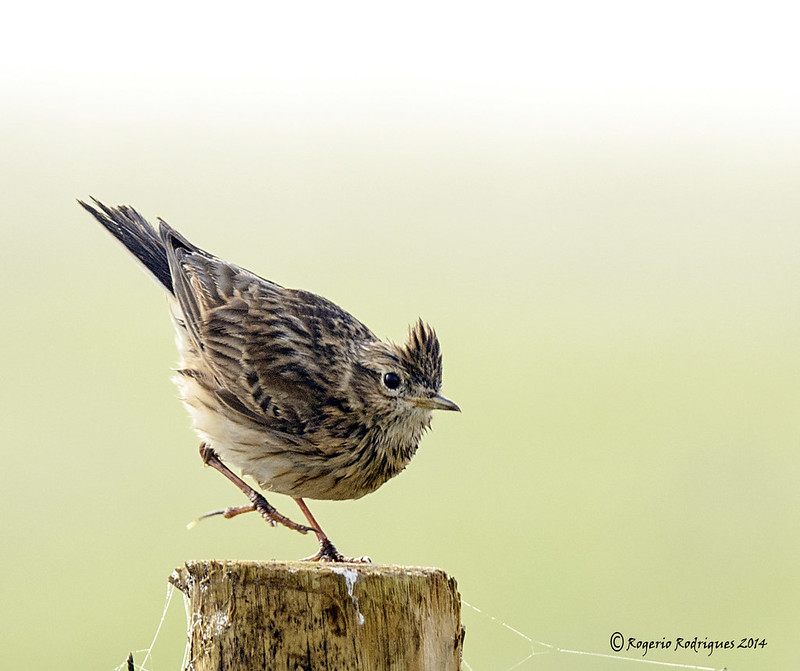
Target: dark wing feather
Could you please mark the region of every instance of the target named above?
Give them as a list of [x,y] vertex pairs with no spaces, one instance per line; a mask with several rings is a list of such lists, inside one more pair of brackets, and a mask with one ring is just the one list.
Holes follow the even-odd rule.
[[198,352],[212,372],[218,387],[214,392],[227,406],[275,431],[301,437],[317,414],[341,392],[344,372],[348,370],[359,343],[377,340],[367,327],[330,301],[309,292],[287,289],[210,255],[173,237],[167,226],[165,240],[177,299],[184,313],[187,329]]
[[186,327],[198,348],[202,349],[198,328],[203,319],[200,295],[214,286],[210,277],[202,282],[203,275],[196,272],[187,272],[187,269],[208,267],[216,259],[191,243],[160,218],[159,234],[165,249],[174,292],[183,313]]

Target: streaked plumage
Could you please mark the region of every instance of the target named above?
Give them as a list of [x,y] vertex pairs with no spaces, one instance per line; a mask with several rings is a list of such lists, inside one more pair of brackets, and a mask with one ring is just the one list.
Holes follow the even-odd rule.
[[[365,325],[327,299],[306,291],[287,289],[201,250],[161,220],[158,232],[130,206],[108,207],[95,200],[95,206],[80,203],[134,254],[166,290],[180,356],[176,380],[196,431],[204,442],[206,461],[211,454],[250,477],[263,489],[297,498],[322,546],[318,559],[342,560],[306,508],[301,499],[355,499],[373,491],[407,466],[430,422],[433,409],[458,410],[455,404],[439,395],[442,381],[442,358],[436,333],[420,320],[411,327],[405,346],[380,341]],[[284,519],[264,512],[251,493],[243,489],[265,518],[283,523]],[[253,507],[235,509],[229,516]]]

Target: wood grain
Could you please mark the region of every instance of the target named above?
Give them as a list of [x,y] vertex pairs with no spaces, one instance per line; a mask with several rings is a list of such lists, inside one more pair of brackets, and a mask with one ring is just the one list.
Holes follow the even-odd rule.
[[289,562],[193,561],[174,571],[170,579],[190,600],[190,655],[186,671],[251,671],[258,668],[273,671],[345,671],[418,670],[457,671],[460,667],[464,630],[460,622],[460,598],[455,580],[439,569],[403,566]]

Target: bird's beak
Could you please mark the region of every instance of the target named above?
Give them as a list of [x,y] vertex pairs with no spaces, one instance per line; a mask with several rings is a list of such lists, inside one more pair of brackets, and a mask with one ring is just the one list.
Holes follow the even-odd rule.
[[437,394],[431,397],[417,397],[407,398],[406,400],[417,407],[434,410],[447,410],[460,412],[459,406],[454,402],[439,394]]

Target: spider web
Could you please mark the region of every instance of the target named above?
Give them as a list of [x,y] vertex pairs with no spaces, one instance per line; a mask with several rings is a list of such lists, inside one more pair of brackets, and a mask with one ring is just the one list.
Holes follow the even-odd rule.
[[[546,655],[571,656],[581,656],[587,658],[600,658],[619,663],[620,668],[630,662],[660,667],[667,669],[682,669],[690,671],[727,671],[723,668],[683,664],[562,648],[530,637],[512,626],[462,599],[462,606],[486,621],[494,628],[522,643],[523,652],[508,666],[500,667],[505,671],[519,671],[523,669],[535,669],[537,665],[534,659]],[[159,638],[176,590],[172,584],[168,584],[162,613],[152,640],[148,648],[134,650],[126,661],[116,667],[113,671],[155,671],[153,651]],[[182,593],[187,629],[186,644],[180,669],[184,670],[190,662],[189,658],[190,614],[188,597]],[[462,659],[462,671],[487,671],[486,669],[471,666],[466,657]],[[140,664],[135,661],[137,655],[141,658]],[[167,668],[175,668],[171,663]]]
[[[167,587],[163,610],[152,640],[148,648],[133,650],[126,661],[116,667],[113,671],[153,671],[154,667],[147,666],[154,663],[153,652],[162,630],[175,592],[177,588],[170,583]],[[188,597],[182,594],[184,604],[185,616],[187,627],[186,644],[180,669],[186,669],[190,650],[189,641],[189,633],[190,614]],[[136,657],[140,658],[142,662],[136,663]],[[175,665],[171,664],[167,668],[173,669]],[[145,657],[140,657],[143,652]]]
[[[645,659],[602,653],[568,649],[540,641],[528,636],[512,626],[462,599],[460,604],[491,623],[495,627],[514,636],[518,640],[524,643],[522,647],[527,649],[521,658],[502,668],[506,671],[514,671],[537,668],[534,658],[546,655],[573,656],[581,656],[587,658],[600,658],[614,662],[618,662],[620,667],[628,666],[628,662],[647,664],[665,668],[682,669],[693,671],[726,671],[726,668],[693,665]],[[462,662],[463,671],[487,671],[482,668],[472,667],[465,656]]]

